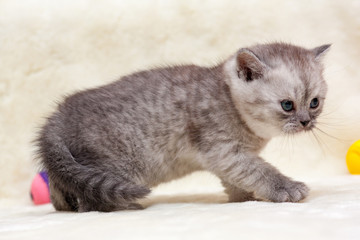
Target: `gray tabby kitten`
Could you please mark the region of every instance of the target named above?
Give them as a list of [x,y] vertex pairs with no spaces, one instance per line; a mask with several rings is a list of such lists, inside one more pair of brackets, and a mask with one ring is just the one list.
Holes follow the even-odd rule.
[[221,179],[230,201],[245,201],[257,198],[274,202],[298,202],[306,197],[309,190],[304,183],[294,181],[282,174],[258,155],[272,137],[282,133],[290,134],[310,130],[315,126],[317,117],[322,112],[327,86],[322,76],[323,68],[321,59],[331,45],[324,45],[310,50],[283,43],[272,43],[241,49],[223,63],[210,68],[191,65],[160,68],[139,72],[126,76],[111,84],[94,89],[80,92],[65,99],[43,127],[37,140],[38,151],[44,171],[48,171],[52,203],[57,210],[72,211],[113,211],[127,209],[142,209],[135,199],[146,196],[154,186],[183,176],[198,170],[210,171]]

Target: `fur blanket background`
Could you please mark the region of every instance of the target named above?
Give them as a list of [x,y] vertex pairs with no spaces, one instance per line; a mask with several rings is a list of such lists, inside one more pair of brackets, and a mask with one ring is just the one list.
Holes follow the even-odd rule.
[[[279,137],[271,142],[262,155],[284,173],[301,180],[329,177],[348,174],[345,162],[346,151],[351,144],[360,138],[360,1],[312,0],[296,1],[266,0],[238,1],[233,0],[215,1],[170,0],[166,1],[97,0],[58,1],[36,0],[19,1],[13,0],[0,0],[0,204],[5,207],[17,205],[30,206],[29,191],[31,180],[37,170],[34,159],[34,148],[31,142],[36,135],[37,129],[63,96],[79,90],[105,84],[131,72],[156,66],[186,63],[212,65],[233,53],[239,48],[258,43],[284,41],[310,48],[327,43],[333,43],[332,47],[325,59],[325,76],[330,86],[324,114],[319,125],[323,132],[317,131],[317,138],[309,134],[295,136],[289,139]],[[159,187],[161,191],[171,193],[221,191],[218,180],[213,176],[203,173]]]

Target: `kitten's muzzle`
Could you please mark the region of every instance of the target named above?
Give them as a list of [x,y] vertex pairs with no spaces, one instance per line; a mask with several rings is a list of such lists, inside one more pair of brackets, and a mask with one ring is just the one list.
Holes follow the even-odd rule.
[[307,121],[300,121],[301,126],[299,126],[299,132],[302,131],[310,131],[314,128],[315,122],[310,120],[305,120]]
[[298,122],[294,122],[286,124],[283,128],[283,131],[286,133],[294,134],[297,133],[304,131],[311,131],[314,126],[314,122],[313,122],[310,120],[299,120]]
[[311,126],[310,122],[311,124],[311,119],[309,113],[306,111],[301,111],[297,114],[298,120],[303,128],[305,128],[305,129],[309,127],[309,123]]

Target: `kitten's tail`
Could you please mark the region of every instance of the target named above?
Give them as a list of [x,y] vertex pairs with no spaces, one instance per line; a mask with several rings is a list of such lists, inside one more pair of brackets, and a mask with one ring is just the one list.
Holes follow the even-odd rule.
[[83,165],[77,162],[61,138],[54,133],[44,128],[37,141],[37,144],[39,148],[38,153],[41,163],[48,174],[51,181],[62,185],[66,185],[67,190],[76,195],[80,194],[90,200],[108,202],[112,203],[118,201],[132,201],[137,198],[141,198],[147,195],[150,191],[147,187],[136,184],[130,180],[120,176],[110,173],[113,172]]

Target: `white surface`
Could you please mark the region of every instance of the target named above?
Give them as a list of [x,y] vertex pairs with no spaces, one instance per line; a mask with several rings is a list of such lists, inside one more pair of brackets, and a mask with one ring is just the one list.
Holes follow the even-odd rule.
[[87,213],[63,213],[55,212],[51,205],[11,207],[0,211],[0,239],[60,239],[155,239],[159,240],[178,239],[280,239],[322,240],[340,239],[342,240],[359,239],[360,233],[360,176],[341,176],[318,180],[309,181],[312,190],[309,197],[303,203],[275,203],[261,202],[227,203],[225,195],[216,190],[220,189],[213,184],[213,192],[208,188],[208,193],[194,195],[184,192],[180,194],[165,195],[160,191],[149,197],[145,202],[148,207],[141,211],[128,211],[108,213],[91,212]]

